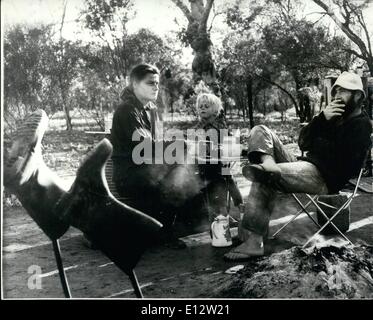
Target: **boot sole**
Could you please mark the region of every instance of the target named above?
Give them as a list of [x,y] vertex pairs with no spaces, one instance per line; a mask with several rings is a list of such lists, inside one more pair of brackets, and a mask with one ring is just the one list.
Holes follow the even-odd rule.
[[243,167],[242,173],[244,177],[252,181],[255,181],[266,184],[272,184],[276,183],[280,180],[281,176],[281,173],[277,172],[273,172],[265,171],[264,169],[260,169],[256,167],[252,166],[248,166],[244,168]]
[[31,156],[35,150],[41,148],[41,142],[43,138],[45,132],[48,126],[48,118],[44,110],[38,110],[30,115],[26,121],[17,129],[16,136],[9,152],[9,157],[6,163],[6,167],[10,168],[14,165],[19,158],[24,158],[17,166],[15,174],[22,174]]

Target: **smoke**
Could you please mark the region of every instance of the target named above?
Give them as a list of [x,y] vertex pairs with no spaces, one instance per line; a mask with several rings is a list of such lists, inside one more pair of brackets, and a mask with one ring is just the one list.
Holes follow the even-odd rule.
[[187,201],[193,198],[200,193],[204,185],[202,178],[200,177],[197,165],[185,164],[177,164],[173,165],[152,165],[150,169],[151,180],[159,186],[162,203],[175,207],[183,206]]

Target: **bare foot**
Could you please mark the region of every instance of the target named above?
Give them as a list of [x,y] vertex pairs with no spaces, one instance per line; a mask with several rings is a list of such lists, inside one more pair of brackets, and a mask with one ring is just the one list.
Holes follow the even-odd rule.
[[264,254],[264,250],[263,241],[261,240],[255,239],[251,236],[250,238],[229,252],[224,255],[224,259],[232,261],[239,261],[246,260],[252,257],[256,257],[261,256]]

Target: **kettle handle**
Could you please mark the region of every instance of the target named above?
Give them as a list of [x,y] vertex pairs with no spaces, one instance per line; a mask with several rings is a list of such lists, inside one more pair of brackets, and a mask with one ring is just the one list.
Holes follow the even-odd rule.
[[211,231],[214,239],[215,237],[217,240],[218,236],[217,238],[214,228],[214,227],[217,221],[215,220],[214,220],[211,225]]

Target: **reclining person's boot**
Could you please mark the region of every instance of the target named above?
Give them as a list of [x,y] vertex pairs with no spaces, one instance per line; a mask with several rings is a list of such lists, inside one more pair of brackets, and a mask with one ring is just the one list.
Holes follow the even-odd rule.
[[12,142],[11,147],[4,160],[4,185],[7,191],[16,195],[19,200],[28,213],[42,230],[51,240],[55,240],[62,236],[69,229],[69,224],[60,219],[60,213],[55,210],[55,204],[66,192],[59,179],[43,162],[41,151],[41,142],[48,125],[48,118],[46,114],[43,110],[37,110],[29,116],[25,122],[18,128],[15,138]]
[[58,207],[64,209],[64,218],[66,221],[86,234],[92,242],[122,270],[129,276],[143,253],[159,236],[159,231],[162,226],[158,221],[145,214],[122,203],[115,199],[109,191],[104,171],[105,165],[112,152],[112,146],[108,140],[104,139],[88,154],[78,170],[76,178],[69,192],[59,202]]
[[281,177],[281,172],[277,165],[268,165],[264,163],[260,164],[253,164],[245,165],[242,170],[242,173],[244,177],[252,181],[263,183],[267,185],[272,185],[272,186],[276,185],[279,181]]

